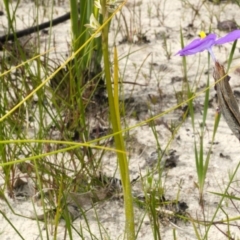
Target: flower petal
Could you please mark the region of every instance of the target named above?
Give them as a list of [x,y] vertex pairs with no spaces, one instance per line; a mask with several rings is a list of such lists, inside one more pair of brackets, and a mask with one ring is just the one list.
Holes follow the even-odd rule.
[[180,54],[178,55],[183,56],[194,54],[206,50],[211,49],[211,47],[215,44],[216,34],[209,34],[209,35],[202,39],[200,38],[194,40],[184,48],[174,55]]
[[95,28],[97,30],[100,26],[99,22],[97,21],[93,13],[92,13],[90,17],[90,25],[94,26],[92,27]]
[[215,41],[215,44],[218,45],[230,42],[232,42],[240,38],[240,30],[235,30],[231,32],[225,36]]
[[194,40],[189,44],[181,50],[176,53],[175,55],[179,54],[179,55],[183,56],[180,54],[182,54],[187,51],[193,49],[198,46],[201,41],[200,37],[199,39],[196,39]]
[[[95,34],[95,32],[99,29],[100,25],[99,23],[94,16],[93,13],[92,13],[90,17],[90,23],[88,24],[83,25],[90,30],[90,34],[93,35],[91,34]],[[101,35],[101,31],[99,31],[95,36],[95,38],[99,37]]]

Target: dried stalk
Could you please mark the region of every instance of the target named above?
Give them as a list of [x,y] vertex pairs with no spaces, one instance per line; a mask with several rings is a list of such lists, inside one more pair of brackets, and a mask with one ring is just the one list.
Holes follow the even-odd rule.
[[225,119],[229,127],[237,138],[240,140],[240,116],[239,107],[237,102],[234,96],[233,92],[229,83],[230,78],[225,72],[223,65],[216,61],[215,63],[213,75],[214,78],[216,83],[216,88],[219,106],[219,108]]

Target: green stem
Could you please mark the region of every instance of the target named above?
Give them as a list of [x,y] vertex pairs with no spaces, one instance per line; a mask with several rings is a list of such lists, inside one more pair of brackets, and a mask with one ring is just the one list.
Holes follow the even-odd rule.
[[[122,133],[120,133],[114,136],[115,144],[117,149],[125,152],[123,153],[117,153],[118,160],[123,188],[124,199],[125,207],[125,216],[126,220],[125,225],[125,232],[127,236],[127,239],[131,240],[135,239],[134,218],[133,205],[131,187],[130,179],[129,175],[128,162],[126,154],[124,142],[123,138]],[[102,47],[104,62],[104,66],[108,98],[110,113],[110,121],[111,121],[114,133],[121,131],[121,126],[119,121],[118,113],[117,115],[118,109],[115,108],[113,92],[111,79],[110,64],[108,46],[108,41],[109,23],[102,29]],[[106,10],[106,0],[102,0],[102,9],[104,20],[104,23],[108,18],[108,14]]]
[[[81,95],[81,89],[83,85],[83,71],[86,70],[87,66],[86,64],[79,64],[81,55],[79,54],[74,57],[73,65],[71,70],[73,75],[79,81],[75,84],[75,80],[71,78],[72,83],[71,81],[72,88],[70,89],[76,89],[77,87],[78,101],[78,105],[80,112],[79,122],[80,128],[84,129],[81,133],[81,138],[84,143],[88,140],[88,132],[86,124],[85,115],[85,109],[83,101]],[[83,19],[84,19],[88,17],[83,14],[79,17],[78,2],[77,0],[71,0],[70,3],[71,15],[72,35],[73,41],[72,39],[73,51],[77,52],[81,45],[82,44],[81,39],[81,31],[83,31],[84,23],[85,23]],[[80,11],[85,12],[86,12],[86,9],[91,9],[92,3],[91,5],[89,1],[89,4],[84,3],[86,4],[80,6]],[[72,94],[71,95],[73,98]]]
[[71,17],[71,22],[73,43],[73,48],[75,52],[79,47],[77,41],[79,41],[79,29],[78,22],[79,24],[78,9],[78,5],[77,1],[70,1]]

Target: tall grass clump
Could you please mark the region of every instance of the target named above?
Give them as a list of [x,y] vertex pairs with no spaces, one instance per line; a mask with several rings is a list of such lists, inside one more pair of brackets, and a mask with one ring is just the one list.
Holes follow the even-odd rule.
[[[113,66],[111,62],[108,41],[109,28],[111,20],[121,8],[125,2],[120,5],[106,1],[92,1],[70,1],[70,11],[72,31],[71,56],[62,64],[51,73],[51,68],[37,56],[38,48],[34,54],[37,60],[26,61],[23,50],[21,61],[25,61],[21,66],[17,67],[17,71],[22,67],[27,75],[21,75],[22,81],[22,86],[16,88],[14,81],[8,81],[11,74],[5,71],[2,75],[1,88],[1,117],[0,122],[2,126],[1,131],[1,163],[5,176],[5,185],[2,191],[6,190],[13,199],[15,187],[14,183],[17,173],[17,168],[28,168],[27,173],[31,176],[38,193],[38,198],[43,206],[43,216],[41,217],[45,224],[47,239],[53,233],[54,239],[57,239],[58,230],[60,219],[64,217],[66,224],[66,230],[71,239],[72,233],[72,222],[75,218],[68,212],[69,194],[76,191],[81,194],[85,192],[89,194],[89,202],[93,196],[89,185],[79,184],[79,182],[90,181],[84,178],[90,175],[92,184],[99,171],[99,160],[95,159],[95,155],[92,150],[99,146],[93,146],[94,141],[90,142],[87,116],[91,103],[91,99],[97,91],[105,91],[102,89],[98,90],[99,84],[106,88],[109,108],[109,119],[112,126],[115,145],[123,190],[125,211],[125,234],[127,239],[135,239],[134,219],[131,188],[126,151],[122,133],[119,111],[118,60],[117,49],[114,50]],[[4,1],[8,16],[9,28],[15,33],[15,12],[11,15],[9,2]],[[57,129],[63,141],[55,141],[51,139],[52,126]],[[38,126],[29,141],[29,129],[31,125],[30,121]],[[54,218],[52,231],[49,230],[49,213]],[[100,147],[99,151],[107,151],[107,147]],[[27,126],[18,126],[26,120]],[[83,211],[83,218],[88,221]],[[110,74],[113,68],[114,75]],[[33,72],[32,62],[35,67]],[[11,91],[15,88],[14,95]],[[48,205],[46,201],[46,195],[48,199]],[[101,65],[103,59],[103,70]],[[51,103],[54,108],[50,108]],[[86,195],[81,195],[82,199]]]

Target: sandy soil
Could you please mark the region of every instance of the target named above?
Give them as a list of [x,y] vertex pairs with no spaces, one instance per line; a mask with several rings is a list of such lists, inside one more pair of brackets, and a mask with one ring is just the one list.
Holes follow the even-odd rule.
[[[130,118],[127,125],[132,126],[150,116],[158,114],[177,105],[175,92],[182,90],[182,81],[176,81],[177,77],[183,77],[182,57],[173,55],[181,48],[180,39],[180,30],[182,26],[185,44],[196,37],[200,30],[208,31],[211,26],[212,31],[220,36],[226,35],[217,29],[217,20],[221,21],[234,19],[240,24],[239,6],[230,3],[217,5],[207,2],[201,6],[201,1],[160,1],[129,1],[123,11],[132,34],[133,41],[138,41],[137,33],[143,33],[150,42],[141,44],[119,43],[124,37],[124,26],[121,18],[121,26],[122,30],[118,30],[118,24],[116,20],[112,23],[111,38],[111,44],[116,43],[120,57],[133,53],[120,62],[120,71],[124,72],[123,79],[128,82],[137,79],[137,83],[145,86],[140,86],[124,85],[125,97],[131,94],[137,99],[139,107],[150,103],[151,108],[146,111],[140,110],[139,119]],[[229,129],[222,117],[212,151],[205,187],[205,207],[204,215],[198,203],[199,193],[196,187],[197,177],[195,164],[194,145],[194,136],[198,140],[199,125],[202,120],[202,114],[204,94],[202,93],[195,100],[196,112],[196,128],[194,133],[189,117],[183,124],[170,144],[171,133],[167,127],[172,123],[177,122],[182,113],[181,110],[172,111],[158,119],[161,124],[156,126],[159,142],[163,150],[167,146],[167,152],[175,151],[176,167],[166,170],[163,177],[166,199],[175,199],[179,192],[179,200],[185,202],[188,206],[187,213],[193,218],[211,220],[221,198],[209,192],[224,192],[229,182],[229,176],[236,168],[239,161],[239,142]],[[129,131],[135,140],[129,166],[132,179],[138,176],[146,174],[151,165],[154,165],[154,153],[157,149],[155,137],[151,129],[147,124]],[[124,226],[123,200],[112,200],[102,203],[96,207],[101,224],[107,230],[108,234],[102,233],[108,239],[122,239]],[[204,73],[208,70],[207,61],[207,52],[187,57],[188,69],[188,78],[190,85],[195,87],[197,92],[203,90],[208,78]],[[12,213],[4,201],[1,201],[1,210],[8,218],[25,239],[39,239],[39,230],[37,221],[26,219]],[[161,233],[162,239],[173,239],[173,228],[176,228],[177,239],[197,239],[192,224],[179,221],[175,224],[168,222],[161,225]],[[56,59],[63,58],[68,51],[67,43],[70,39],[70,21],[53,28],[56,52],[51,53],[51,57]],[[18,9],[19,23],[19,29],[30,25],[34,15],[32,3],[20,4]],[[209,108],[207,122],[207,131],[204,137],[206,155],[211,143],[214,120],[217,104],[215,100],[213,106]],[[32,216],[34,211],[31,200],[19,201],[8,199],[15,212],[27,216]],[[226,219],[227,213],[229,218],[238,217],[239,202],[235,201],[235,207],[230,201],[226,201],[222,203],[225,213],[219,211],[215,220]],[[19,239],[16,233],[0,213],[0,231],[1,239]],[[138,239],[153,239],[152,232],[148,216],[146,215],[138,235]],[[109,154],[105,157],[103,165],[104,173],[110,176],[115,172],[116,164],[115,156]],[[214,48],[215,55],[225,66],[232,44],[227,44],[223,46]],[[95,235],[96,239],[100,239],[99,228],[94,210],[90,210],[87,214],[91,230]],[[209,232],[209,239],[221,240],[226,238],[218,228],[212,226]],[[230,83],[234,90],[240,91],[239,76],[232,68],[230,73],[231,79]],[[238,197],[238,189],[240,174],[238,170],[234,182],[228,192]],[[240,220],[235,220],[236,227],[229,228],[234,240],[240,238]],[[54,15],[59,16],[67,11],[69,5],[62,5],[54,8]],[[79,218],[74,221],[74,226],[77,228],[86,226],[85,221]],[[239,66],[239,50],[236,50],[233,66]],[[136,208],[136,226],[144,211]],[[58,239],[64,239],[64,227],[59,227]],[[5,16],[0,17],[3,26],[7,26],[7,21]],[[227,226],[217,225],[225,234],[228,230]],[[137,193],[141,192],[139,183],[132,189]],[[40,230],[46,240],[46,233],[40,221]],[[151,104],[149,96],[156,97],[156,105]],[[214,100],[215,90],[211,87],[210,98]],[[91,239],[88,232],[84,230],[85,239]],[[204,235],[204,227],[197,225],[200,230]],[[77,234],[73,232],[74,239],[81,239]],[[164,45],[164,36],[168,45]],[[211,77],[211,84],[215,81]],[[171,56],[167,57],[167,51]],[[240,47],[239,42],[236,49]],[[1,185],[3,180],[1,176]]]

